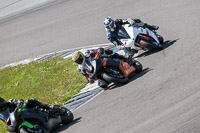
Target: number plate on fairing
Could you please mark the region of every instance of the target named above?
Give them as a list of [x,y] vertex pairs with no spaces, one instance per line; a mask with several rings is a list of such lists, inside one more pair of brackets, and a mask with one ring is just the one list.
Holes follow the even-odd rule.
[[121,42],[125,45],[123,46],[130,47],[131,47],[134,42],[134,40],[130,39],[121,39]]

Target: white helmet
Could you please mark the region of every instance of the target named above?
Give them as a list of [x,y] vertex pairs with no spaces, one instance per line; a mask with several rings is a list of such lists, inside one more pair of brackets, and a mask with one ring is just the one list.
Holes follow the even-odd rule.
[[104,25],[105,25],[107,29],[111,29],[112,30],[113,29],[114,31],[115,26],[116,28],[115,21],[110,17],[108,17],[104,19]]

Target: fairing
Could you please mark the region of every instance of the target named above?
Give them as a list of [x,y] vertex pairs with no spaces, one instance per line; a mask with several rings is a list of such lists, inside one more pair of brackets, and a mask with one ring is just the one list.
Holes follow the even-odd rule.
[[130,37],[130,39],[121,39],[122,43],[127,47],[133,47],[135,49],[140,50],[141,48],[142,47],[138,47],[134,45],[135,42],[137,37],[140,33],[140,35],[144,34],[142,35],[148,35],[152,37],[157,43],[160,43],[157,37],[154,32],[153,32],[147,28],[139,27],[135,27],[128,24],[127,23],[124,27]]

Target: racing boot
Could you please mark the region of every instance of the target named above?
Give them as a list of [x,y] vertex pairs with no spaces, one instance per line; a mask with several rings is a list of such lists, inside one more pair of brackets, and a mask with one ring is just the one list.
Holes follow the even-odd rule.
[[145,26],[151,30],[158,30],[159,28],[159,27],[154,25],[150,25],[146,23]]
[[128,58],[124,56],[117,53],[116,53],[110,57],[121,59],[119,60],[126,61]]
[[100,79],[98,79],[98,86],[103,87],[101,88],[105,88],[110,84],[104,80]]

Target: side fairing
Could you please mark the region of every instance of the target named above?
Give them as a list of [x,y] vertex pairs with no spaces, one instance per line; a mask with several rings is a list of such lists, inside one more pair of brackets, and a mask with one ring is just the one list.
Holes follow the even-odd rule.
[[143,27],[135,27],[128,24],[127,23],[124,27],[127,32],[131,38],[129,39],[121,39],[121,41],[124,45],[126,47],[133,47],[135,49],[139,49],[137,50],[141,49],[141,48],[134,45],[134,44],[136,40],[135,40],[139,34],[149,35],[150,36],[158,43],[159,43],[159,41],[157,37],[154,32],[153,32],[147,28],[144,29]]
[[146,31],[149,32],[149,37],[150,35],[153,39],[154,37],[154,40],[158,43],[160,43],[155,33],[150,30],[146,28]]

